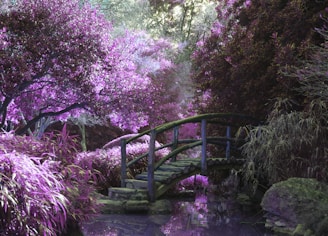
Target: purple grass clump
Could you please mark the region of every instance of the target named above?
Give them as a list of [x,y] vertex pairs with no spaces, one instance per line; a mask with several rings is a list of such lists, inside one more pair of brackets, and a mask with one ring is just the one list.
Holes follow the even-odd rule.
[[73,163],[76,155],[73,137],[64,131],[57,134],[50,134],[40,141],[31,136],[16,136],[12,133],[0,133],[0,235],[60,235],[71,224],[75,225],[93,216],[99,212],[99,205],[95,198],[95,171],[85,170]]
[[9,153],[0,153],[0,219],[0,234],[11,235],[55,235],[65,229],[67,214],[67,199],[62,193],[65,189],[61,182],[61,176],[55,171],[58,167],[59,163],[55,161],[46,160],[41,163],[41,158],[35,157],[31,157],[14,151]]

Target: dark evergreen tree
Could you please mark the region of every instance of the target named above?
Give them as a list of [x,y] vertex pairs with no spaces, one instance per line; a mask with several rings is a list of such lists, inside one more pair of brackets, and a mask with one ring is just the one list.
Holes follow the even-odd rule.
[[225,1],[225,7],[217,8],[219,22],[214,25],[212,35],[204,41],[202,46],[194,53],[194,80],[198,86],[198,90],[201,95],[208,94],[205,107],[199,108],[204,112],[223,111],[247,113],[264,119],[271,108],[270,101],[277,97],[290,97],[301,100],[296,97],[293,88],[298,85],[297,80],[284,76],[280,71],[298,64],[300,60],[305,59],[309,56],[312,44],[318,45],[323,42],[323,38],[314,29],[321,28],[324,22],[323,18],[328,15],[328,1],[301,0],[268,0],[264,1],[258,0],[236,0],[232,5],[230,1]]

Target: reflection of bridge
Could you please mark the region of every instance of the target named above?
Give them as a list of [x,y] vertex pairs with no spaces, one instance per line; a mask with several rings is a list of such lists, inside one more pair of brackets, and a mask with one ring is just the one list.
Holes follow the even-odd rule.
[[[206,175],[210,168],[215,168],[215,170],[226,169],[239,168],[243,165],[244,161],[239,152],[239,148],[243,141],[231,137],[232,130],[236,130],[240,127],[250,123],[254,124],[256,122],[254,118],[240,114],[222,113],[210,113],[196,116],[164,124],[128,139],[122,139],[121,148],[121,187],[132,191],[125,191],[130,193],[135,189],[146,192],[150,201],[154,201],[159,197],[165,193],[168,189],[181,180],[198,173]],[[146,135],[150,135],[149,147],[149,151],[127,163],[126,145],[136,140],[141,138]],[[200,137],[192,139],[179,139],[179,127],[190,123],[199,124]],[[132,167],[135,163],[147,157],[147,170],[144,172],[135,176],[135,179],[127,179],[127,169]],[[225,149],[225,158],[207,158],[208,148],[211,144]],[[173,137],[171,141],[158,147],[155,144],[157,137],[166,132],[172,132]],[[201,146],[200,158],[190,158],[184,152],[197,146]],[[162,149],[169,149],[170,151],[166,156],[156,161],[156,152]],[[225,136],[207,136],[207,130],[211,129],[211,133],[225,132]]]

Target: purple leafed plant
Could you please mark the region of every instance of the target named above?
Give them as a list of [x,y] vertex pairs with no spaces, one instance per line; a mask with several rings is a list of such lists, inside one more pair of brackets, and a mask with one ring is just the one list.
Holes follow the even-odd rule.
[[[104,149],[98,149],[92,152],[77,153],[76,164],[87,170],[98,171],[94,173],[96,174],[100,173],[104,178],[98,179],[97,185],[101,190],[105,190],[109,187],[114,186],[120,186],[121,153],[121,150],[119,146],[112,146],[118,142],[114,140],[113,145],[110,145],[113,143],[106,144],[105,147],[111,147]],[[134,143],[128,144],[126,148],[127,152],[127,161],[130,161],[139,156],[143,154],[148,152],[149,146],[149,136],[145,136],[145,138],[135,141]],[[147,167],[147,160],[145,157],[144,159],[135,164],[129,168],[128,176],[132,178],[135,174],[139,173]],[[168,154],[168,149],[162,149],[155,153],[157,159],[161,158]],[[156,142],[156,147],[159,147],[160,143]]]
[[176,115],[179,111],[178,100],[178,89],[172,89],[173,80],[174,64],[169,58],[167,51],[172,49],[172,45],[165,40],[155,40],[145,33],[128,31],[123,35],[118,36],[113,32],[112,25],[103,15],[86,3],[76,0],[19,0],[15,1],[4,1],[0,9],[0,67],[2,82],[0,86],[0,100],[2,104],[0,108],[0,128],[4,127],[10,123],[16,125],[16,133],[21,134],[25,133],[43,118],[50,117],[63,121],[70,117],[77,117],[84,112],[99,116],[105,120],[110,119],[112,123],[123,129],[135,131],[144,126],[153,125],[169,120],[176,119]]
[[54,235],[65,230],[67,222],[74,223],[78,223],[95,214],[98,210],[98,205],[94,198],[95,189],[93,185],[96,171],[85,170],[73,163],[75,154],[74,137],[70,136],[64,128],[63,131],[57,134],[52,134],[41,141],[37,140],[33,137],[20,136],[16,136],[12,133],[4,133],[0,134],[0,209],[1,222],[0,227],[3,232],[10,234],[17,231],[21,235]]
[[201,189],[205,189],[209,186],[208,177],[197,174],[198,175],[191,176],[181,181],[177,186],[180,191],[183,190],[192,190]]
[[57,171],[59,163],[55,161],[50,161],[46,160],[41,163],[41,158],[28,156],[14,151],[6,153],[0,153],[0,214],[1,218],[0,223],[0,234],[11,235],[55,235],[63,230],[66,225],[68,200],[63,194],[65,188],[61,182],[61,176]]

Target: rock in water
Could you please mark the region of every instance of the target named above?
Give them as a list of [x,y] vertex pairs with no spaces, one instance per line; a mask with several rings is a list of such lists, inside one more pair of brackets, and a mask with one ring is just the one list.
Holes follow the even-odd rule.
[[314,179],[304,178],[289,178],[291,179],[274,184],[265,194],[262,200],[261,205],[266,212],[266,226],[281,235],[310,235],[321,236],[328,235],[328,185],[320,182]]

